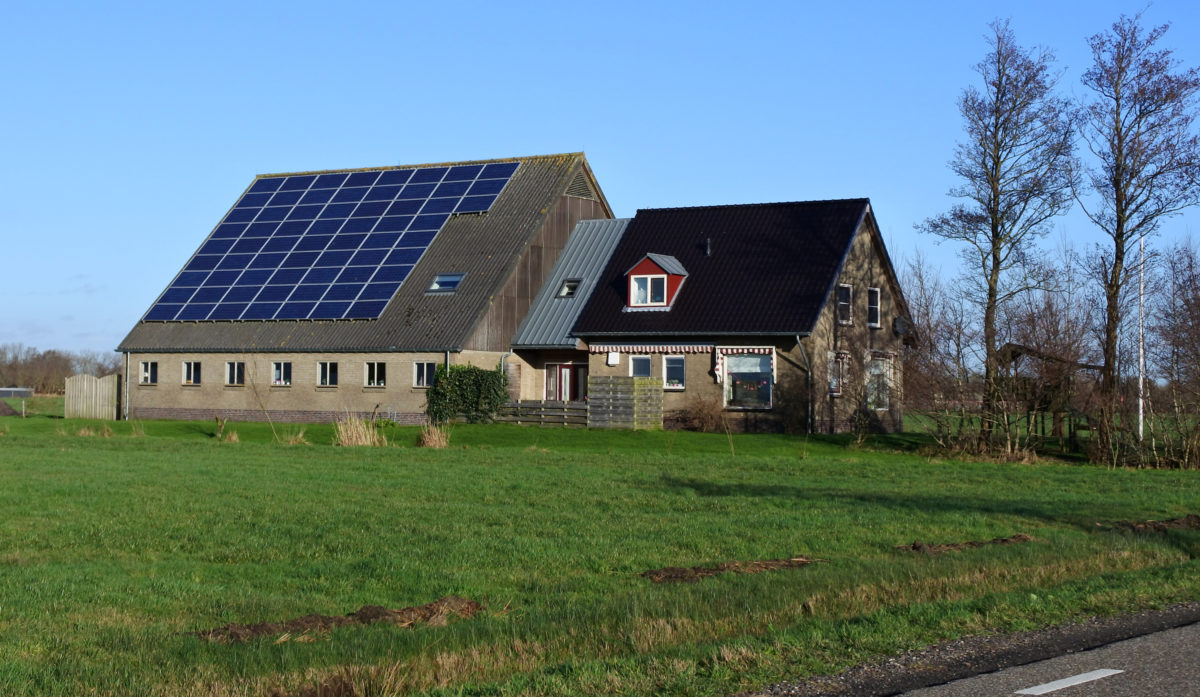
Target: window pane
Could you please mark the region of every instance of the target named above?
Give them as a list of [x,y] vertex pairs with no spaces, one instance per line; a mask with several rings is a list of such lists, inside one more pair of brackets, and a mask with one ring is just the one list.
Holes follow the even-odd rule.
[[651,377],[651,359],[647,356],[636,356],[631,358],[631,374],[635,377]]
[[634,293],[633,304],[638,305],[643,305],[648,303],[649,293],[649,278],[634,278]]
[[770,356],[763,354],[735,354],[726,356],[726,365],[728,373],[770,373]]
[[666,282],[665,278],[657,277],[651,279],[651,297],[650,302],[653,304],[665,304]]
[[666,357],[664,363],[664,386],[671,388],[683,388],[685,385],[685,361],[684,357],[678,356],[673,357]]

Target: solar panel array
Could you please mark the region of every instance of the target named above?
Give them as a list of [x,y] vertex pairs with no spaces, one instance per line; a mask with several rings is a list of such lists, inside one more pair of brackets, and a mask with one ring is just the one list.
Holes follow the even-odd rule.
[[228,213],[142,319],[156,321],[347,319],[376,319],[452,214],[487,212],[520,163],[499,163],[282,176],[258,178]]

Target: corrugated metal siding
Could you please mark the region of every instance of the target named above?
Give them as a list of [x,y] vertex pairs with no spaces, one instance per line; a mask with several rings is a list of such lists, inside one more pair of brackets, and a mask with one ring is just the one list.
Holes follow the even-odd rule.
[[[783,335],[810,332],[842,263],[858,226],[870,208],[867,199],[640,210],[630,224],[574,328],[577,336],[741,334]],[[670,312],[622,312],[626,302],[625,272],[650,252],[674,256],[689,273]],[[711,240],[711,256],[705,253]]]
[[[558,261],[545,284],[541,288],[530,310],[512,342],[513,348],[575,347],[575,340],[571,331],[591,292],[595,288],[601,272],[629,223],[629,219],[583,220],[576,225]],[[557,297],[558,290],[566,279],[581,279],[574,298],[565,299]]]
[[[522,162],[506,188],[487,213],[452,217],[378,319],[348,321],[140,322],[119,346],[120,351],[154,352],[173,351],[396,351],[449,350],[465,348],[472,334],[493,308],[559,200],[574,177],[582,171],[591,176],[582,152],[558,155],[501,160]],[[458,272],[467,274],[457,292],[451,295],[425,295],[425,291],[437,273]],[[511,329],[485,344],[505,349],[517,320],[511,317],[497,322]],[[588,203],[607,211],[607,204],[602,200]],[[501,308],[502,314],[516,308]]]

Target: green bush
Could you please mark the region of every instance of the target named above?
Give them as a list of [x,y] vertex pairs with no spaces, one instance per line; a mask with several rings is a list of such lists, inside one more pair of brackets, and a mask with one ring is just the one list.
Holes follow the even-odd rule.
[[469,365],[447,366],[438,366],[434,383],[427,391],[427,413],[432,423],[443,424],[461,415],[470,423],[491,422],[500,408],[507,400],[507,378],[502,369],[488,370]]

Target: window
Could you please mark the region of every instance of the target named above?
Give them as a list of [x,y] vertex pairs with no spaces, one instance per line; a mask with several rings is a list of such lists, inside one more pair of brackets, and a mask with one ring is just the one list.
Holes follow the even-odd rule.
[[844,353],[829,353],[829,391],[832,396],[841,396],[845,387],[847,360],[847,355]]
[[885,410],[889,409],[892,365],[890,360],[886,358],[876,357],[869,360],[866,390],[866,404],[868,409],[879,410]]
[[749,353],[729,355],[725,357],[727,375],[725,382],[725,402],[727,407],[750,409],[770,409],[772,404],[772,387],[773,379],[770,355]]
[[634,377],[651,377],[652,373],[651,360],[649,356],[630,356],[630,375]]
[[663,361],[664,389],[671,390],[683,390],[685,387],[685,366],[686,364],[684,356],[664,356]]
[[364,368],[364,385],[370,387],[384,387],[386,383],[386,363],[382,362],[366,362]]
[[157,384],[157,361],[144,361],[140,363],[140,384],[152,385]]
[[418,362],[414,364],[414,379],[413,386],[420,388],[427,388],[433,385],[436,377],[437,363],[433,362]]
[[839,324],[852,324],[852,287],[847,284],[839,284],[837,288],[837,320]]
[[868,288],[868,294],[867,325],[872,328],[877,328],[881,327],[880,314],[880,288]]
[[666,304],[666,275],[655,275],[651,276],[631,276],[631,289],[630,306],[661,306]]
[[454,293],[466,275],[462,273],[452,273],[450,274],[438,274],[433,281],[427,291],[429,293],[434,293],[447,294]]
[[201,363],[198,361],[184,361],[182,364],[182,383],[185,385],[197,385],[201,384]]
[[240,361],[233,361],[225,363],[225,385],[240,386],[245,384],[245,363]]
[[318,385],[324,387],[334,387],[338,385],[338,362],[318,362]]
[[292,368],[291,362],[283,361],[277,361],[272,363],[272,385],[281,386],[290,386],[292,382],[291,368]]
[[556,296],[558,298],[570,298],[575,297],[580,283],[580,279],[569,279],[564,281]]

